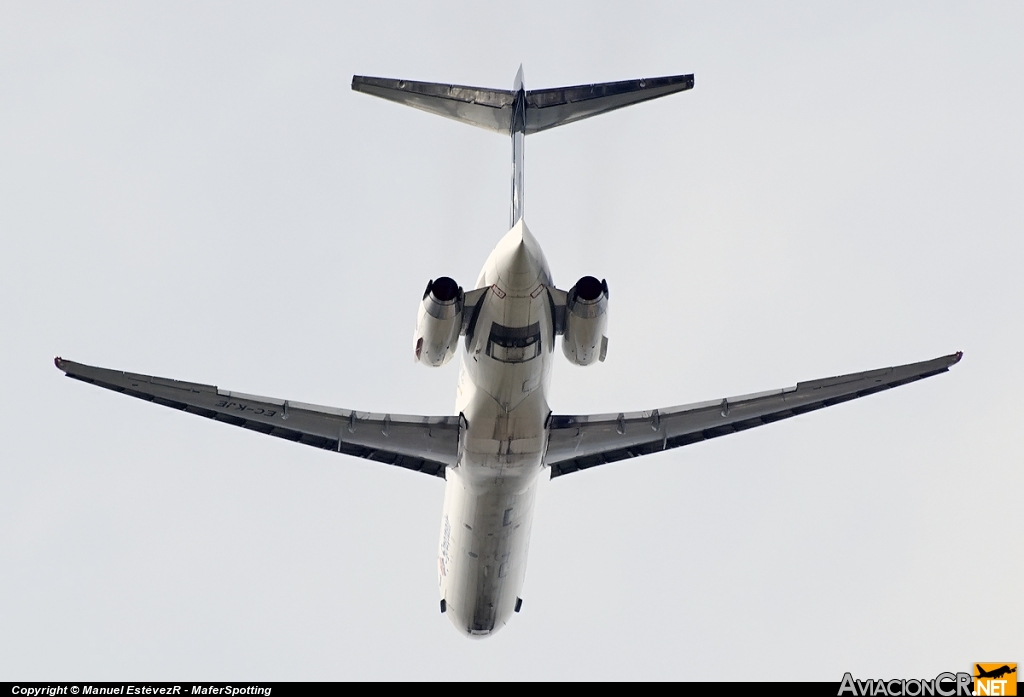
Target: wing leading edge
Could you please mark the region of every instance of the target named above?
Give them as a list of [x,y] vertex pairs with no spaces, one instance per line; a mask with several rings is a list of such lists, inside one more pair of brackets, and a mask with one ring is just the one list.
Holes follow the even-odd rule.
[[458,416],[410,416],[366,413],[225,391],[213,386],[93,367],[57,358],[54,364],[69,377],[159,404],[288,440],[421,472],[444,478],[446,466],[456,464],[460,425]]
[[678,447],[755,427],[875,393],[945,372],[962,358],[962,351],[928,361],[799,383],[791,388],[642,412],[580,416],[552,415],[549,424],[549,441],[545,462],[550,466],[552,478],[598,465]]

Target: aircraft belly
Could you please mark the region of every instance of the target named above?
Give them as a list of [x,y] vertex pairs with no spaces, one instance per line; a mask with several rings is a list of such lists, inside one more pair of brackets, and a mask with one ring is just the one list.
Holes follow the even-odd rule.
[[482,272],[480,286],[492,289],[482,297],[466,339],[466,350],[460,371],[456,409],[462,415],[457,464],[446,469],[446,485],[439,554],[439,586],[446,613],[455,626],[466,635],[484,637],[503,627],[515,610],[524,579],[536,489],[541,479],[543,455],[547,444],[546,422],[550,413],[546,398],[553,354],[554,328],[551,304],[546,291],[551,278],[539,247],[521,220],[495,249]]
[[[471,390],[472,397],[464,406],[467,427],[461,436],[458,464],[446,470],[446,488],[439,557],[440,595],[445,600],[448,617],[459,630],[470,636],[484,637],[505,625],[514,611],[524,580],[536,489],[541,479],[543,453],[546,446],[545,424],[549,411],[543,382],[512,409],[506,410],[484,390]],[[535,360],[539,370],[547,356]]]
[[481,487],[461,476],[456,469],[450,468],[448,474],[439,558],[440,595],[445,600],[448,617],[457,628],[467,635],[481,637],[491,634],[506,624],[513,613],[523,585],[536,489],[540,480],[537,476],[512,479],[491,487]]

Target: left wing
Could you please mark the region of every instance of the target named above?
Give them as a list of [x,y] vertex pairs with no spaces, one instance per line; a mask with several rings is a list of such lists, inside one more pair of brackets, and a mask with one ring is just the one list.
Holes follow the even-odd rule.
[[99,368],[68,361],[57,357],[54,364],[69,377],[159,404],[252,430],[316,447],[418,471],[445,478],[445,467],[456,465],[460,425],[458,416],[409,416],[367,413],[226,391],[213,386]]
[[545,461],[550,466],[552,478],[586,468],[673,448],[755,427],[850,400],[945,372],[962,358],[962,351],[951,355],[923,362],[800,383],[790,388],[646,412],[577,416],[551,415],[549,425],[549,440]]

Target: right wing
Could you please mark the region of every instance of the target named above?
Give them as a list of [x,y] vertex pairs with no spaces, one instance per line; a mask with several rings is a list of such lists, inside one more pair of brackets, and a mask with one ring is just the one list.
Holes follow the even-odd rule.
[[418,471],[444,478],[446,466],[455,466],[457,458],[460,425],[458,416],[408,416],[366,413],[225,391],[213,386],[99,368],[68,361],[58,357],[54,364],[69,377],[159,404],[270,435],[320,448]]
[[945,372],[962,358],[962,352],[924,362],[799,383],[790,388],[644,412],[580,416],[551,415],[549,425],[549,440],[545,463],[550,466],[552,478],[586,468],[678,447],[762,425],[871,394]]

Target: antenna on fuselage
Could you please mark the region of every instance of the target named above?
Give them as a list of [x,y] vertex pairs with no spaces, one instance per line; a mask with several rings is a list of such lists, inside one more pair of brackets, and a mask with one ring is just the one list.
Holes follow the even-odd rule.
[[353,76],[352,89],[393,101],[506,135],[511,135],[513,148],[511,222],[512,227],[522,218],[524,202],[524,136],[634,104],[690,89],[695,85],[692,74],[527,91],[524,86],[523,69],[521,64],[512,91],[374,77]]

